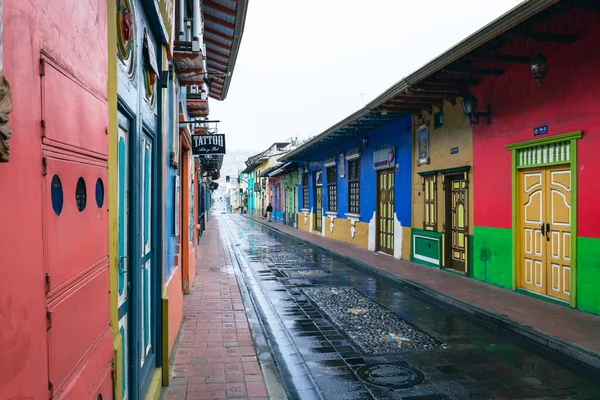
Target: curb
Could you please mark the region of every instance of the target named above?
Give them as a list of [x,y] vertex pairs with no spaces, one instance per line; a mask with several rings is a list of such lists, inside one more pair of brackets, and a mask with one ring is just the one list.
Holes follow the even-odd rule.
[[[273,386],[268,385],[267,390],[271,386],[277,393],[285,392],[285,397],[291,400],[298,399],[324,399],[308,370],[300,372],[305,363],[292,339],[287,336],[287,330],[282,327],[272,326],[267,321],[266,311],[250,292],[249,283],[246,277],[251,273],[253,280],[258,278],[251,272],[245,272],[242,268],[242,264],[246,264],[243,256],[233,243],[230,227],[224,226],[224,235],[233,262],[236,266],[236,278],[242,279],[239,285],[245,298],[252,307],[253,315],[260,326],[261,331],[255,335],[260,337],[269,351],[269,364],[273,363],[273,370],[270,375],[278,374],[272,377]],[[276,337],[283,332],[288,342],[287,347],[287,357],[282,354],[284,346],[273,346],[273,342],[281,344]],[[300,357],[301,362],[289,365],[289,354]],[[298,381],[299,377],[293,374],[303,372],[308,381]],[[259,290],[263,291],[262,286],[258,283]],[[280,316],[276,316],[277,321],[281,322]],[[290,370],[289,367],[295,367],[295,370]],[[273,396],[270,398],[285,398]],[[274,306],[267,300],[272,308]],[[263,362],[259,359],[261,366]]]
[[537,329],[522,324],[516,321],[473,305],[449,295],[440,292],[367,263],[330,249],[322,245],[293,235],[279,229],[275,226],[261,222],[250,217],[244,216],[250,220],[299,242],[305,243],[317,248],[324,252],[370,272],[400,284],[432,300],[437,301],[483,320],[501,329],[509,332],[576,361],[586,366],[600,371],[600,354],[577,344],[569,342]]

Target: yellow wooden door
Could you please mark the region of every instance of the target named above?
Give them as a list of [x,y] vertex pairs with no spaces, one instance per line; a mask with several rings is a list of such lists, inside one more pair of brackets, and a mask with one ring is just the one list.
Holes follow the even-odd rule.
[[520,255],[518,277],[518,285],[523,288],[543,295],[547,295],[558,299],[568,301],[570,294],[570,277],[571,267],[570,263],[571,229],[571,170],[566,166],[558,166],[523,170],[520,174],[520,223],[519,227],[520,239]]
[[520,224],[521,254],[520,259],[519,286],[525,289],[545,295],[546,291],[546,278],[545,274],[546,254],[545,235],[542,235],[542,228],[545,234],[544,219],[545,213],[544,200],[546,189],[545,168],[524,170],[520,175],[520,193],[521,197],[520,206]]
[[379,239],[378,246],[378,250],[391,255],[394,255],[394,197],[395,183],[394,181],[395,173],[394,169],[378,170],[378,208],[377,231]]
[[548,167],[546,171],[547,198],[546,221],[547,265],[547,295],[567,301],[570,297],[571,277],[571,169],[564,166]]

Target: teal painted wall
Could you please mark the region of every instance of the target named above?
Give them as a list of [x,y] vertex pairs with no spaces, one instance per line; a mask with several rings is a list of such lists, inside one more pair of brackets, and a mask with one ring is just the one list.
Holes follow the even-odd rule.
[[473,278],[498,286],[512,290],[512,258],[513,254],[512,243],[512,229],[502,228],[476,227],[473,234],[472,274]]
[[579,237],[577,244],[577,301],[577,308],[583,311],[596,314],[600,314],[600,239]]

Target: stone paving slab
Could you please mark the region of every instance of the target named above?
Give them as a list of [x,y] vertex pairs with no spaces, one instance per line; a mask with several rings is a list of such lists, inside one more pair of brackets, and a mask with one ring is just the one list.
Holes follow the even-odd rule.
[[184,295],[184,317],[179,336],[174,346],[170,369],[170,386],[163,388],[161,399],[166,400],[227,399],[267,399],[268,395],[250,331],[238,284],[233,269],[228,249],[219,236],[216,221],[208,226],[201,239],[198,252],[197,271],[195,282],[190,295]]
[[250,216],[246,217],[266,226],[304,241],[382,272],[413,286],[427,295],[485,318],[489,317],[496,322],[503,322],[514,332],[576,359],[586,364],[600,369],[600,317],[573,309],[537,299],[479,281],[437,269],[397,259],[315,234],[289,227],[280,223],[265,224],[260,220]]
[[345,287],[316,287],[303,290],[313,301],[332,320],[358,345],[364,354],[380,354],[419,351],[427,351],[451,347],[433,338],[404,320],[396,314],[379,305],[353,289]]

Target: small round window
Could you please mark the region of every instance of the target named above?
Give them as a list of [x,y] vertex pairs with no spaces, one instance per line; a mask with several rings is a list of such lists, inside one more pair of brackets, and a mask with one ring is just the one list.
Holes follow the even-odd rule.
[[75,193],[77,209],[81,212],[85,209],[86,205],[87,198],[86,187],[84,179],[80,177],[77,182],[76,189],[76,193]]
[[63,205],[63,193],[62,184],[58,176],[54,175],[51,182],[51,194],[52,206],[54,211],[56,215],[60,215],[62,211]]
[[98,177],[96,184],[96,193],[95,191],[96,197],[96,201],[98,208],[102,208],[104,201],[104,186],[102,180]]

